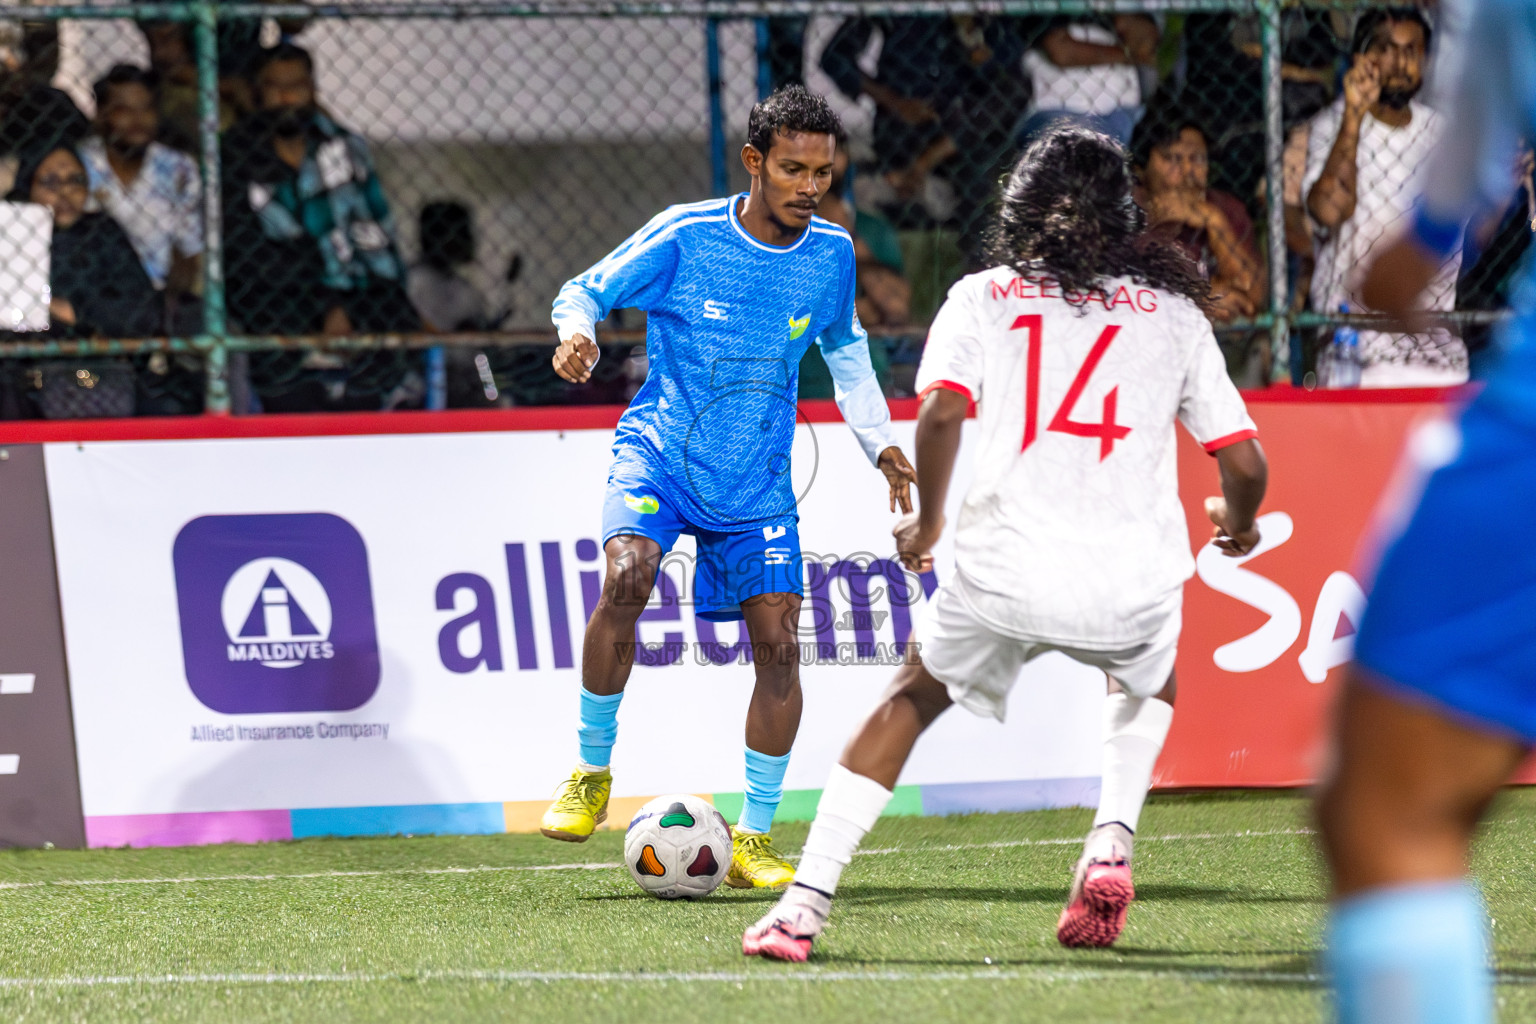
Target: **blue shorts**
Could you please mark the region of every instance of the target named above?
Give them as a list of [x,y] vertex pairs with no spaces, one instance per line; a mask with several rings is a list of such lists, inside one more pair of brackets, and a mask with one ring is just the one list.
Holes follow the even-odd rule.
[[1429,476],[1418,508],[1402,534],[1386,549],[1356,641],[1356,662],[1391,685],[1419,694],[1478,723],[1515,732],[1527,742],[1536,743],[1536,543],[1524,535],[1524,516],[1536,503],[1536,428],[1517,424],[1490,411],[1481,399],[1466,410],[1460,421],[1460,449],[1455,459]]
[[640,535],[656,542],[666,554],[683,533],[695,536],[697,550],[693,586],[693,601],[696,615],[709,621],[732,621],[744,618],[740,605],[749,598],[765,594],[783,593],[804,594],[804,575],[797,526],[793,519],[740,532],[721,532],[694,526],[684,518],[662,477],[631,461],[618,460],[611,469],[603,510],[603,545],[616,535]]

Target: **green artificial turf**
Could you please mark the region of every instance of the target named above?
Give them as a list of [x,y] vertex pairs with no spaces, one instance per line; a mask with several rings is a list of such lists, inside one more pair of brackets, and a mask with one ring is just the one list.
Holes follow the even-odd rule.
[[[662,903],[640,893],[620,866],[531,870],[540,865],[615,864],[622,835],[604,832],[580,847],[526,835],[322,840],[176,850],[0,851],[0,1020],[443,1020],[719,1021],[747,1018],[803,1024],[822,1019],[873,1021],[1312,1021],[1325,1016],[1316,963],[1324,890],[1303,799],[1293,793],[1156,796],[1143,817],[1136,862],[1137,899],[1121,942],[1108,951],[1069,951],[1055,943],[1054,928],[1088,811],[883,819],[843,878],[831,925],[808,966],[744,960],[739,937],[775,897],[726,889],[695,903]],[[1496,923],[1501,1011],[1507,1020],[1536,1018],[1536,928],[1528,851],[1536,840],[1536,791],[1513,791],[1499,802],[1479,843],[1477,861]],[[785,850],[798,850],[806,826],[785,825],[778,835]]]

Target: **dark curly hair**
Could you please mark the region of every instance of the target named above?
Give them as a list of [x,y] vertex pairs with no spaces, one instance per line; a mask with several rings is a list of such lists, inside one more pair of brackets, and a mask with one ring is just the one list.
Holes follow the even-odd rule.
[[989,232],[988,249],[993,264],[1009,266],[1023,276],[1048,276],[1056,279],[1069,302],[1083,308],[1105,279],[1124,276],[1142,284],[1182,295],[1206,310],[1209,300],[1209,285],[1194,262],[1172,243],[1146,233],[1145,216],[1133,200],[1131,175],[1123,148],[1108,136],[1076,126],[1048,130],[1025,150],[1005,182],[995,220]]
[[794,84],[782,87],[755,105],[749,114],[747,142],[766,157],[775,136],[791,133],[829,134],[838,137],[844,134],[842,123],[823,96],[809,92],[803,85]]

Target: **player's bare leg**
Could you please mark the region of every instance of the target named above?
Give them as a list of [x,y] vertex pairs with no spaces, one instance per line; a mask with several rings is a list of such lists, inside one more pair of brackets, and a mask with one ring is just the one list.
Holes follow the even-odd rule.
[[[1328,944],[1342,1020],[1372,1019],[1371,1012],[1391,1012],[1365,1002],[1395,988],[1402,994],[1402,1020],[1421,1020],[1426,1007],[1483,1007],[1482,1020],[1492,1020],[1490,1000],[1479,991],[1427,991],[1423,986],[1458,988],[1455,981],[1486,977],[1487,939],[1478,899],[1466,894],[1469,847],[1476,827],[1493,797],[1524,757],[1527,748],[1513,738],[1455,721],[1428,705],[1406,700],[1353,667],[1343,688],[1336,714],[1333,761],[1315,800],[1323,850],[1331,870],[1333,910]],[[1383,916],[1408,910],[1412,900],[1418,911],[1444,916],[1438,929],[1393,927]],[[1442,973],[1448,955],[1474,959],[1462,972]],[[1404,978],[1404,964],[1422,960],[1424,969]],[[1371,986],[1372,968],[1391,977]]]
[[907,660],[879,704],[855,734],[828,779],[793,883],[778,904],[743,935],[743,953],[802,963],[808,958],[814,939],[825,925],[838,881],[858,845],[883,810],[918,737],[952,703],[946,687],[927,671],[917,654],[916,645],[910,645]]
[[617,535],[605,544],[606,572],[602,594],[586,627],[583,644],[580,741],[581,759],[573,774],[558,787],[553,801],[541,820],[541,833],[563,841],[584,842],[605,819],[612,780],[608,759],[617,733],[616,712],[635,659],[635,626],[649,599],[662,554],[659,544],[639,535]]
[[1176,679],[1173,675],[1154,697],[1134,698],[1111,679],[1108,685],[1100,804],[1095,820],[1075,868],[1067,905],[1058,922],[1057,938],[1068,947],[1103,947],[1111,945],[1123,931],[1134,892],[1132,877],[1133,838],[1151,781],[1151,774],[1168,730],[1176,694]]
[[782,797],[783,779],[802,713],[802,695],[799,678],[798,624],[802,599],[799,594],[779,593],[755,596],[742,603],[743,616],[754,654],[755,686],[748,710],[745,732],[746,787],[743,810],[733,836],[733,859],[726,883],[738,888],[778,888],[789,884],[794,875],[794,868],[773,848],[770,831],[773,815]]

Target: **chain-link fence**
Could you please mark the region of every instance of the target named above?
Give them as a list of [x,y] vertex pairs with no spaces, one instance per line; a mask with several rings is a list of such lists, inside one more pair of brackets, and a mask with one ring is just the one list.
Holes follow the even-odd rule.
[[[563,282],[603,256],[661,208],[747,187],[738,154],[752,103],[778,85],[797,80],[830,97],[847,125],[835,188],[819,211],[856,234],[861,314],[890,393],[909,393],[925,325],[956,276],[988,264],[984,234],[999,176],[1034,135],[1063,120],[1089,124],[1127,143],[1149,222],[1204,266],[1216,296],[1213,313],[1235,377],[1249,385],[1335,368],[1340,323],[1356,324],[1367,383],[1443,383],[1466,376],[1536,223],[1529,162],[1510,171],[1511,204],[1446,269],[1430,298],[1454,322],[1413,336],[1372,333],[1354,294],[1360,269],[1407,216],[1413,173],[1436,143],[1430,18],[1413,10],[1209,0],[843,2],[794,0],[352,4],[116,3],[12,7],[0,27],[0,226],[7,256],[0,266],[0,417],[434,407],[622,401],[644,375],[641,314],[619,310],[600,332],[608,354],[594,383],[568,386],[550,370],[549,303]],[[813,354],[803,367],[802,394],[830,394],[830,379]]]

